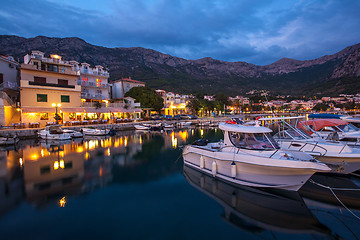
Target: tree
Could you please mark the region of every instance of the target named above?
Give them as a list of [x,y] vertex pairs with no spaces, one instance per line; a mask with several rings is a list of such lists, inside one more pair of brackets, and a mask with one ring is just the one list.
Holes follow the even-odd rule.
[[163,100],[155,91],[148,87],[132,87],[125,95],[126,98],[128,96],[133,98],[137,101],[135,102],[140,102],[142,108],[151,108],[158,112],[164,107],[164,102]]
[[194,115],[196,115],[196,113],[200,110],[201,106],[199,100],[197,99],[191,99],[188,103],[186,107],[187,108],[188,108],[190,112]]
[[313,110],[318,111],[326,111],[329,107],[329,105],[323,103],[320,103],[316,104],[313,108]]

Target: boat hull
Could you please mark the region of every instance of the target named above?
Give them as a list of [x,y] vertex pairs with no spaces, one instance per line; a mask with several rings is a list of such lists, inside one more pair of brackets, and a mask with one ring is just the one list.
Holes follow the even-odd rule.
[[342,154],[341,152],[344,147],[345,146],[340,144],[334,148],[332,152],[325,150],[326,145],[311,143],[313,144],[309,144],[305,142],[293,142],[277,141],[283,149],[297,150],[301,149],[301,151],[311,155],[318,160],[328,165],[332,169],[331,173],[343,174],[347,174],[351,173],[360,169],[360,151],[354,152],[349,152],[344,151]]
[[[184,164],[217,178],[234,183],[253,187],[272,188],[282,189],[294,191],[298,191],[317,170],[310,167],[301,167],[289,166],[285,167],[259,164],[255,161],[260,157],[248,156],[242,156],[247,158],[246,162],[240,160],[234,157],[234,154],[218,152],[215,155],[213,152],[190,146],[187,146],[183,153]],[[264,158],[265,161],[271,161],[274,159]],[[254,158],[255,162],[251,163],[251,158]],[[233,163],[235,163],[235,175],[234,170]]]

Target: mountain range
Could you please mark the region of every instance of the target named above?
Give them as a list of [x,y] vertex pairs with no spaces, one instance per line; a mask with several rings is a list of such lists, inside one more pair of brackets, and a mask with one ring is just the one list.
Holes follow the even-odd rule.
[[230,62],[217,60],[209,57],[196,60],[188,60],[161,53],[155,50],[138,47],[126,48],[107,48],[90,44],[79,38],[53,38],[42,36],[38,36],[34,38],[26,38],[9,35],[0,35],[0,54],[12,56],[22,62],[23,56],[34,50],[39,50],[47,54],[59,54],[66,60],[75,60],[79,62],[86,62],[93,65],[101,65],[107,67],[110,72],[110,81],[130,76],[134,79],[146,82],[146,86],[182,93],[197,93],[212,94],[221,92],[230,95],[243,94],[252,89],[260,90],[264,89],[269,90],[272,94],[295,95],[311,95],[318,94],[332,95],[340,93],[360,93],[360,44],[352,45],[333,55],[328,55],[312,60],[303,61],[285,58],[268,65],[262,66],[244,62]]

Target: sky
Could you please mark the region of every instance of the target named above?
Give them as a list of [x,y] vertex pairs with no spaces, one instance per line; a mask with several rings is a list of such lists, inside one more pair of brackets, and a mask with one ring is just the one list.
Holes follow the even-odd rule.
[[274,62],[284,57],[305,60],[313,59],[326,55],[333,54],[351,45],[360,43],[360,0],[354,0],[99,0],[1,0],[0,9],[0,35],[15,35],[28,38],[40,35],[51,37],[78,37],[94,45],[109,47],[141,47],[153,49],[170,55],[187,59],[197,59],[207,57],[227,61],[243,61],[259,65],[266,65]]

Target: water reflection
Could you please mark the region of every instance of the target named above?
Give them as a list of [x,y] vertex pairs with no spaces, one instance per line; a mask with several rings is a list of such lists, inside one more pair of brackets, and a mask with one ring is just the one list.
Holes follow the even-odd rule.
[[226,221],[242,229],[250,232],[256,234],[266,231],[280,232],[296,234],[302,234],[306,233],[323,235],[327,235],[332,232],[317,220],[307,207],[300,196],[297,192],[281,191],[274,191],[264,190],[242,186],[235,186],[213,178],[184,165],[184,175],[186,179],[191,185],[217,201],[224,207],[224,217]]
[[[0,211],[1,215],[18,204],[24,199],[29,203],[37,207],[42,207],[52,203],[66,207],[67,196],[89,193],[100,187],[104,187],[111,183],[142,182],[156,179],[178,171],[182,167],[179,167],[181,161],[176,164],[168,159],[177,159],[181,152],[178,147],[184,144],[190,139],[199,137],[199,130],[190,128],[173,131],[157,132],[118,132],[117,136],[107,137],[89,137],[65,141],[28,140],[22,141],[16,147],[0,149]],[[170,151],[165,158],[160,152]]]

